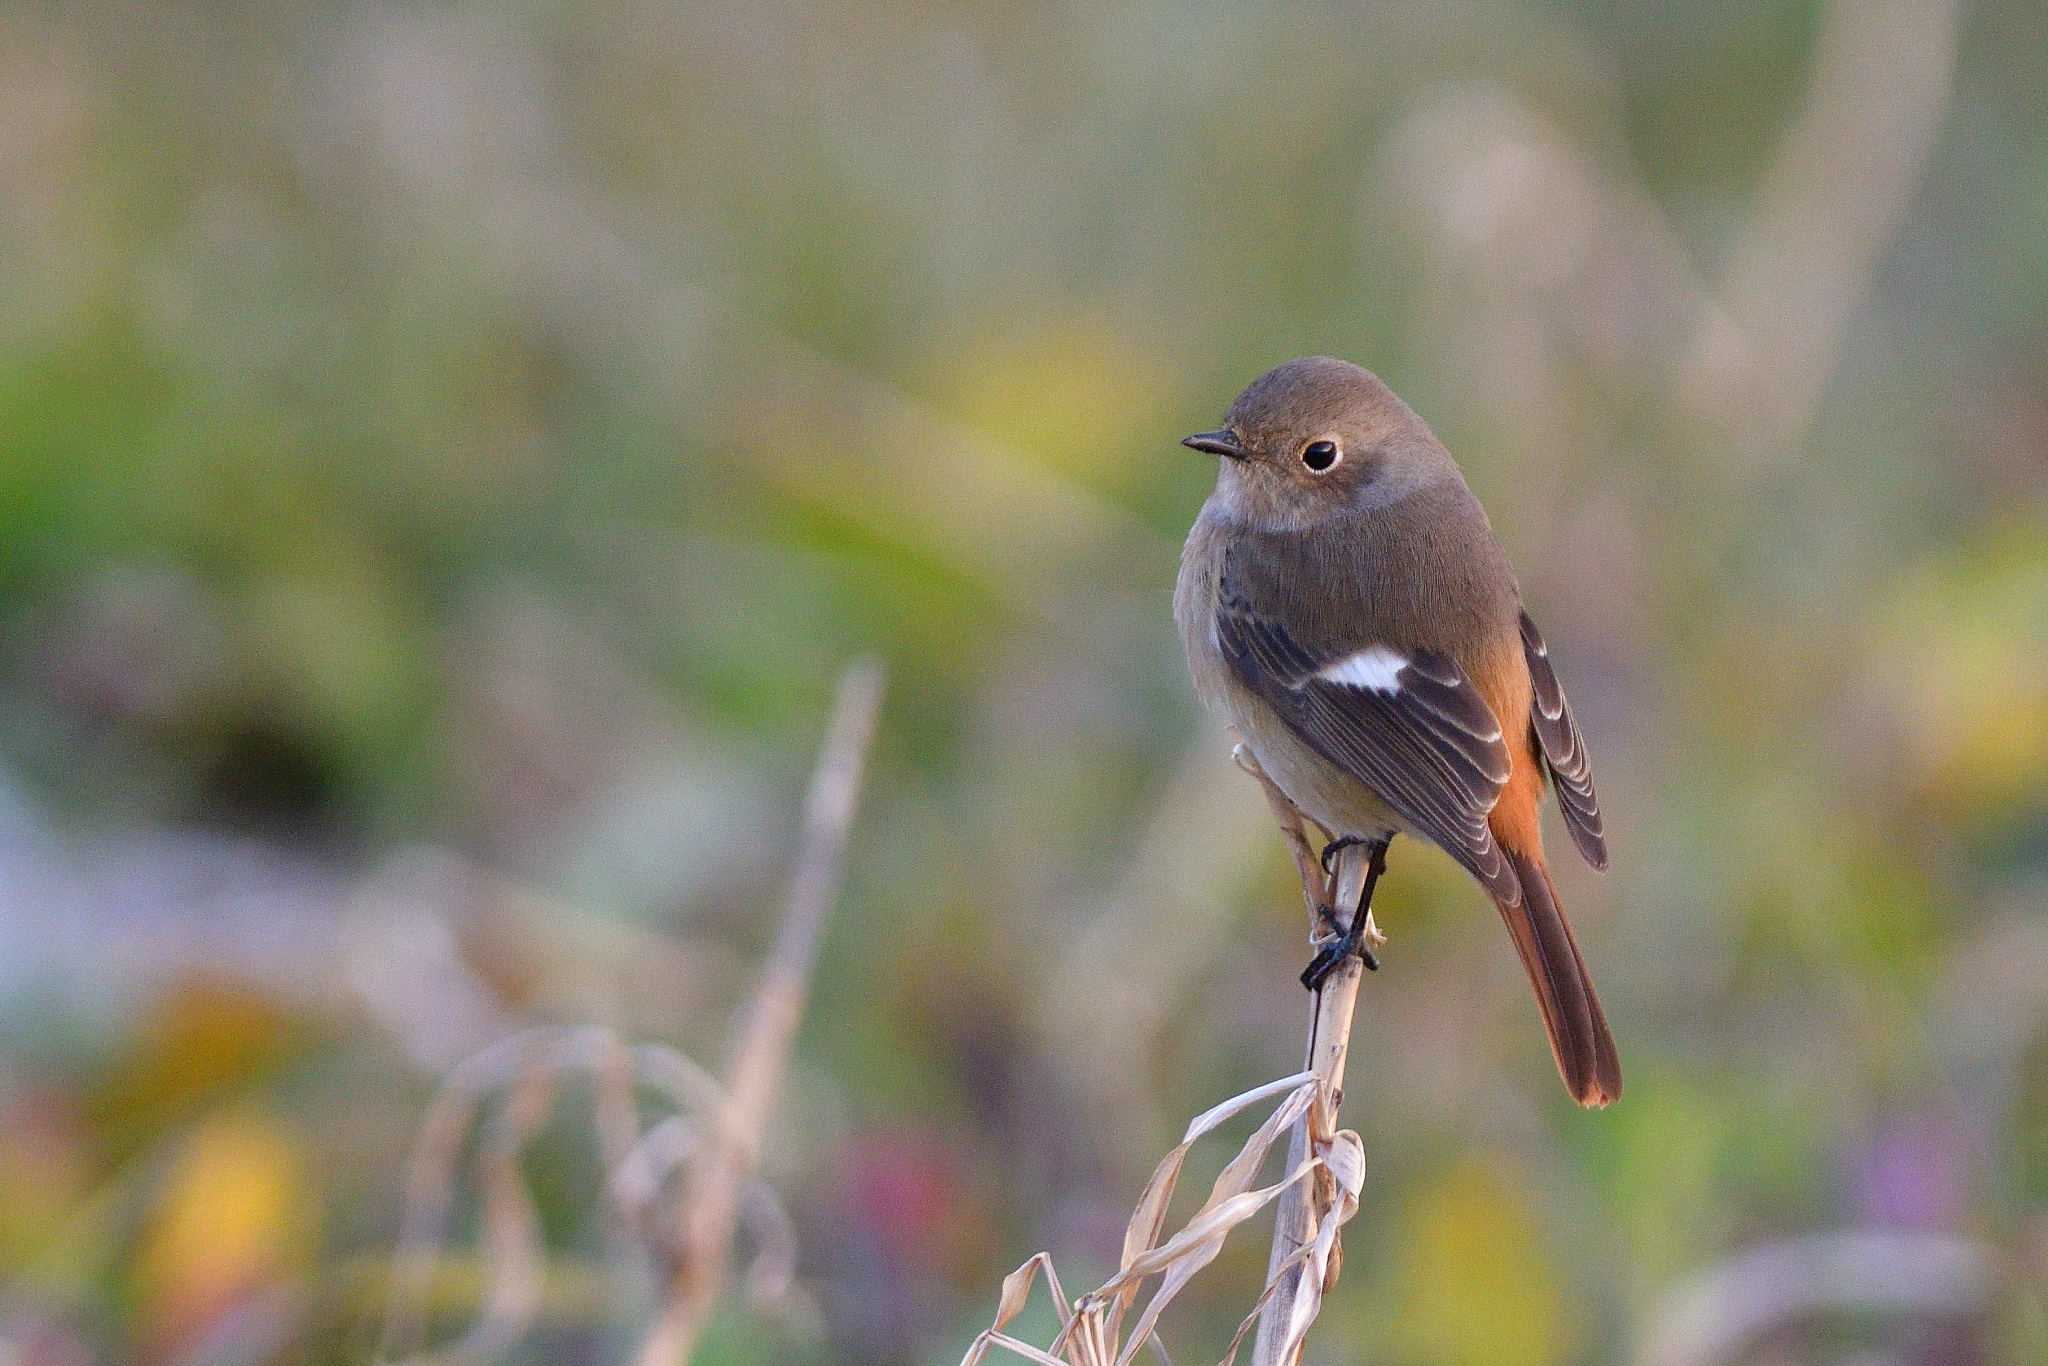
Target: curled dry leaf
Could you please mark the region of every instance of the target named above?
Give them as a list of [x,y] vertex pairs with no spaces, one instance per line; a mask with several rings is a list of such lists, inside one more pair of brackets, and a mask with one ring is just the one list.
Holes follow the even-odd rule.
[[996,1315],[990,1327],[977,1336],[962,1361],[962,1366],[980,1366],[992,1346],[999,1346],[1025,1359],[1057,1366],[1069,1366],[1058,1358],[1008,1335],[1001,1331],[1022,1312],[1039,1275],[1043,1273],[1063,1325],[1063,1335],[1073,1320],[1074,1313],[1062,1290],[1048,1254],[1042,1252],[1035,1255],[1005,1277],[1001,1288]]
[[[470,1134],[477,1133],[476,1178],[481,1198],[479,1234],[488,1275],[476,1318],[444,1353],[472,1359],[501,1351],[524,1331],[538,1310],[544,1265],[537,1213],[520,1164],[526,1147],[545,1122],[563,1074],[588,1072],[594,1085],[594,1124],[608,1173],[603,1189],[621,1220],[657,1262],[674,1255],[663,1222],[649,1217],[694,1154],[705,1126],[716,1123],[725,1101],[723,1088],[704,1068],[668,1046],[627,1043],[608,1029],[542,1027],[501,1040],[453,1069],[431,1107],[413,1157],[379,1360],[394,1361],[416,1357],[425,1333],[427,1288],[443,1256],[459,1166]],[[795,1254],[791,1221],[770,1186],[750,1178],[741,1191],[740,1217],[756,1249],[744,1279],[749,1298],[759,1307],[780,1304],[789,1292]],[[675,1109],[645,1128],[636,1095],[640,1090]]]
[[[1321,1170],[1331,1178],[1327,1192],[1319,1179],[1314,1213],[1317,1231],[1314,1239],[1299,1253],[1307,1266],[1289,1321],[1281,1361],[1292,1360],[1303,1346],[1308,1331],[1318,1316],[1324,1296],[1333,1289],[1342,1259],[1337,1240],[1341,1229],[1357,1212],[1364,1171],[1364,1153],[1358,1134],[1346,1129],[1325,1140],[1316,1140],[1313,1144]],[[1277,1275],[1270,1279],[1268,1291],[1277,1291],[1282,1277]]]
[[[995,1320],[969,1347],[961,1366],[977,1366],[996,1348],[1025,1360],[1062,1366],[1128,1366],[1148,1343],[1157,1346],[1158,1319],[1191,1279],[1217,1256],[1229,1235],[1289,1189],[1312,1180],[1337,1192],[1338,1217],[1325,1220],[1329,1233],[1299,1254],[1313,1266],[1318,1286],[1339,1225],[1354,1211],[1363,1165],[1355,1134],[1341,1134],[1269,1185],[1253,1185],[1274,1147],[1293,1125],[1318,1108],[1320,1082],[1312,1073],[1302,1072],[1262,1085],[1226,1100],[1191,1121],[1180,1144],[1162,1158],[1142,1192],[1128,1224],[1118,1271],[1094,1290],[1069,1303],[1060,1288],[1049,1256],[1040,1252],[1004,1279]],[[1173,1235],[1163,1238],[1168,1208],[1191,1146],[1236,1116],[1277,1097],[1278,1103],[1217,1176],[1200,1208]],[[1024,1308],[1041,1271],[1061,1317],[1061,1330],[1047,1348],[1026,1343],[1005,1331]],[[1126,1340],[1122,1322],[1150,1283],[1150,1293]],[[1269,1284],[1260,1306],[1274,1293]]]

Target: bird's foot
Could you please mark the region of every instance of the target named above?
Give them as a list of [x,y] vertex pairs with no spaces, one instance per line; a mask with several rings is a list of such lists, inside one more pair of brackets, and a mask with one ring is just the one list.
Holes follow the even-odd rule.
[[[1385,941],[1369,923],[1359,926],[1356,935],[1349,930],[1333,933],[1316,941],[1317,951],[1309,964],[1299,976],[1303,986],[1312,991],[1319,991],[1330,976],[1352,955],[1359,957],[1367,970],[1377,971],[1379,966],[1376,956],[1367,942],[1369,937],[1376,945]],[[1334,922],[1334,914],[1326,907],[1319,909],[1326,918]]]
[[1326,876],[1335,876],[1334,861],[1337,855],[1346,848],[1367,844],[1372,842],[1357,836],[1347,835],[1328,842],[1321,851],[1320,864]]

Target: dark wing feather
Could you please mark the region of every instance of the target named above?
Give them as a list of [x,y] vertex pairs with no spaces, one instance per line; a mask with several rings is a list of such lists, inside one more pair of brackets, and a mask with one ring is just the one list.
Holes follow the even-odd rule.
[[1604,838],[1604,826],[1592,780],[1588,750],[1548,656],[1547,646],[1534,622],[1525,611],[1520,616],[1520,627],[1533,687],[1532,725],[1553,781],[1553,787],[1572,838],[1583,857],[1596,869],[1604,870],[1609,864]]
[[1259,613],[1227,584],[1219,595],[1217,641],[1238,678],[1275,708],[1297,734],[1324,758],[1371,789],[1383,802],[1466,867],[1507,907],[1520,903],[1520,880],[1492,836],[1486,820],[1510,774],[1511,756],[1496,719],[1454,660],[1434,651],[1408,651],[1390,689],[1354,686],[1317,676],[1355,651],[1316,653],[1304,648],[1283,625]]

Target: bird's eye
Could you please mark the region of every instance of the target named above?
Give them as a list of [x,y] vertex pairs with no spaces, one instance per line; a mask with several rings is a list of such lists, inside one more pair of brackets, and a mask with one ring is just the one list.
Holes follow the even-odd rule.
[[1336,444],[1329,440],[1318,440],[1305,445],[1300,454],[1300,460],[1307,469],[1317,473],[1326,472],[1339,462],[1341,454]]

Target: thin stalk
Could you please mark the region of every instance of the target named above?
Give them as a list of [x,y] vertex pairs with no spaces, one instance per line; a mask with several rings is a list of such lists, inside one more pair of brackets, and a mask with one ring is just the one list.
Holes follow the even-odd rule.
[[705,1137],[705,1149],[682,1181],[677,1253],[665,1303],[637,1356],[638,1366],[680,1366],[688,1361],[723,1288],[742,1193],[755,1166],[800,1021],[824,920],[840,889],[844,850],[881,701],[884,672],[876,661],[858,661],[843,676],[806,805],[803,832],[792,874],[786,910],[725,1080],[726,1100],[719,1121]]

